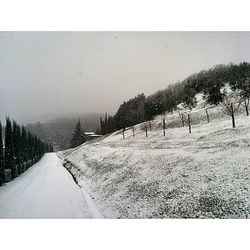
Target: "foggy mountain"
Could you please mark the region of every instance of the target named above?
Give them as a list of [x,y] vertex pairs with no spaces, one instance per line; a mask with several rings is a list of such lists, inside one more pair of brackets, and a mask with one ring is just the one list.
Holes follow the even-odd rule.
[[69,148],[69,143],[76,124],[79,118],[84,132],[92,131],[96,132],[97,128],[99,128],[100,124],[100,118],[101,114],[86,114],[84,115],[75,115],[54,119],[47,122],[40,122],[30,123],[26,125],[27,130],[36,135],[40,138],[54,147],[54,150],[60,150]]

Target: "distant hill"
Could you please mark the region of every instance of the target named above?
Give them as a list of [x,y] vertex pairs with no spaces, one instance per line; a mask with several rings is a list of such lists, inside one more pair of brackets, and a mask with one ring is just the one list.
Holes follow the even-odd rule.
[[53,145],[55,150],[61,150],[69,148],[69,144],[76,122],[80,118],[83,130],[86,132],[92,131],[95,132],[100,125],[100,114],[87,114],[85,115],[78,115],[80,116],[75,115],[70,117],[65,117],[59,118],[43,123],[39,122],[27,124],[26,127],[30,132],[36,135],[44,141]]

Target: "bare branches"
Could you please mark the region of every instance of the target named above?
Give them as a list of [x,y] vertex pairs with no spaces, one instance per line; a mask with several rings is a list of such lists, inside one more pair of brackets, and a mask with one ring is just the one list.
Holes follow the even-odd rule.
[[178,112],[179,116],[181,120],[182,125],[184,128],[185,124],[184,117],[183,112],[182,114],[179,110]]
[[230,85],[227,85],[221,90],[224,96],[225,96],[223,102],[222,100],[221,106],[222,106],[224,111],[227,115],[231,116],[232,120],[232,125],[234,129],[235,127],[235,111],[236,113],[243,102],[243,97],[241,96],[239,91],[232,91],[232,89],[228,86]]
[[133,137],[135,138],[135,127],[133,125],[131,128],[133,133]]
[[148,122],[146,122],[142,124],[141,128],[144,132],[145,130],[146,137],[148,137],[148,132],[149,126]]
[[248,98],[244,100],[245,109],[246,111],[246,115],[249,116],[249,103],[250,99]]

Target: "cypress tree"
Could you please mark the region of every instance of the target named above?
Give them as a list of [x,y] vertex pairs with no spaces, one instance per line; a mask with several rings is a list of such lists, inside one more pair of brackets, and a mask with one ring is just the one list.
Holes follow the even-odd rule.
[[21,130],[19,125],[17,123],[16,126],[15,133],[13,132],[14,135],[13,142],[15,145],[15,147],[14,147],[16,151],[15,154],[17,168],[18,174],[19,176],[22,172],[22,167],[21,154],[22,150],[21,143]]
[[[5,169],[9,169],[11,174],[11,178],[14,179],[18,175],[19,175],[23,172],[29,167],[37,162],[42,156],[46,152],[53,151],[53,149],[50,145],[43,142],[36,136],[33,135],[29,132],[27,132],[24,126],[20,127],[16,121],[11,122],[8,116],[6,119],[5,136],[5,151],[3,150],[2,127],[0,122],[0,185],[6,180],[5,175]],[[83,134],[80,125],[81,135],[83,139]]]
[[4,182],[4,162],[3,147],[2,132],[2,126],[0,121],[0,184],[1,186]]
[[27,167],[27,150],[28,152],[27,145],[27,134],[24,126],[22,126],[21,131],[21,160],[23,168],[23,171],[25,171]]
[[100,127],[101,127],[100,131],[102,135],[104,135],[103,126],[102,116],[101,118],[100,116]]
[[27,144],[26,148],[27,152],[28,166],[29,168],[32,164],[32,137],[30,132],[28,132],[27,135]]
[[7,169],[11,169],[12,179],[15,178],[14,160],[13,149],[13,136],[12,125],[10,120],[7,116],[6,120],[5,137],[5,168]]
[[18,162],[20,174],[23,172],[22,169],[22,165],[21,156],[22,148],[21,143],[22,145],[21,140],[21,129],[20,125],[17,126],[18,142]]
[[[15,161],[13,161],[15,168],[15,176],[20,175],[19,158],[20,158],[19,155],[19,135],[18,126],[16,122],[14,120],[13,123],[13,134],[12,132],[13,136],[13,160]],[[16,168],[17,165],[17,170]]]

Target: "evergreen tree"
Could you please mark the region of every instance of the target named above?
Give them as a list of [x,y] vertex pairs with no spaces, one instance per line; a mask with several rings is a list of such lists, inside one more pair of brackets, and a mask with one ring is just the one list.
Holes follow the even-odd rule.
[[80,145],[86,141],[84,137],[83,130],[82,131],[80,120],[79,120],[76,125],[72,138],[70,142],[70,146],[74,148],[75,147],[79,146]]
[[24,126],[20,127],[15,120],[11,123],[9,117],[6,118],[5,137],[5,153],[3,150],[2,127],[0,122],[0,184],[6,180],[5,175],[5,169],[11,169],[11,177],[12,179],[19,175],[24,171],[30,166],[38,161],[42,156],[46,152],[53,151],[53,148],[49,145],[44,143],[37,137],[33,135],[25,130]]
[[27,154],[28,162],[29,162],[28,166],[29,168],[32,164],[32,162],[33,158],[32,160],[33,155],[32,148],[33,144],[32,146],[32,136],[30,132],[28,132],[27,135],[27,151],[28,149]]
[[7,169],[11,169],[12,178],[15,178],[14,160],[13,145],[13,136],[12,125],[10,120],[7,116],[6,120],[5,135],[5,168]]
[[114,117],[114,120],[112,124],[114,125],[114,130],[128,127],[144,121],[145,119],[144,104],[145,106],[145,95],[142,93],[131,99],[130,99],[122,104],[120,106]]
[[0,184],[1,186],[4,182],[4,162],[3,147],[2,132],[2,126],[0,121]]
[[100,117],[100,125],[101,129],[100,127],[100,132],[103,136],[104,135],[103,122],[102,117]]
[[20,175],[22,171],[21,170],[21,159],[20,161],[21,153],[21,139],[20,128],[16,121],[13,121],[13,151],[14,161],[14,165],[17,166],[17,171],[16,175]]
[[27,161],[28,149],[27,134],[24,126],[22,126],[21,131],[21,161],[24,169],[25,167],[26,169]]
[[17,143],[17,152],[16,159],[18,167],[18,174],[20,175],[22,173],[22,169],[21,154],[22,149],[21,146],[21,130],[20,125],[17,124],[16,132],[17,140],[16,139]]

